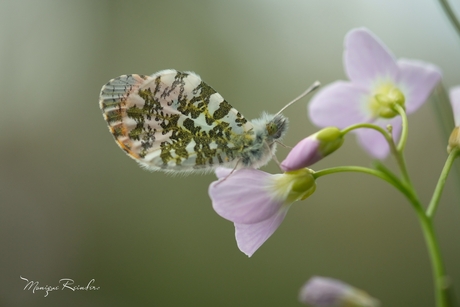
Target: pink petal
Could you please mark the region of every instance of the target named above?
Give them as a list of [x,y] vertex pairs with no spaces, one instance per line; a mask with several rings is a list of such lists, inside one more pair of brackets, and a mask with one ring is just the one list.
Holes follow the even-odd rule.
[[216,177],[217,175],[218,179],[222,179],[230,175],[233,171],[233,169],[221,167],[218,167],[215,171]]
[[283,171],[291,171],[296,170],[307,167],[313,164],[322,159],[323,155],[322,156],[318,150],[320,143],[314,136],[309,136],[298,143],[289,153],[285,160],[281,163],[281,167]]
[[[388,143],[382,134],[373,129],[360,129],[355,131],[358,137],[358,141],[365,150],[372,156],[377,159],[382,159],[386,158],[390,151]],[[393,129],[393,137],[396,143],[397,143],[400,137],[401,130],[402,126],[401,122],[401,118],[399,116],[390,120],[380,119],[373,123],[374,124],[380,126],[385,129],[388,124],[392,125]]]
[[342,129],[350,125],[364,122],[368,122],[372,120],[372,114],[368,106],[368,98],[369,92],[366,90],[349,82],[337,81],[326,86],[317,93],[312,99],[308,106],[308,110],[311,121],[316,125],[320,127],[335,126]]
[[251,257],[254,253],[276,230],[283,221],[290,206],[283,206],[278,212],[267,219],[263,221],[257,223],[249,224],[243,224],[235,223],[235,232],[238,248],[244,253],[248,256]]
[[397,79],[398,86],[401,89],[405,96],[406,102],[405,102],[407,114],[415,112],[427,99],[437,84],[441,81],[442,75],[441,71],[437,66],[419,61],[405,59],[401,59],[398,61],[399,73]]
[[348,76],[351,81],[366,88],[370,88],[376,81],[383,80],[395,80],[398,70],[395,58],[389,49],[371,32],[367,29],[363,28],[359,28],[350,31],[345,38],[345,47],[344,58],[345,70]]
[[460,126],[460,86],[456,86],[458,87],[451,88],[449,94],[454,116],[455,124],[456,126]]
[[299,294],[299,301],[303,303],[308,305],[321,307],[330,306],[341,306],[340,304],[346,295],[351,292],[353,288],[347,284],[339,280],[325,277],[316,276],[311,278],[308,282],[303,285]]
[[224,218],[236,223],[256,223],[265,220],[276,213],[283,204],[282,200],[274,199],[269,188],[272,175],[259,170],[251,169],[243,169],[237,170],[230,174],[226,170],[219,169],[215,172],[222,178],[221,175],[225,175],[221,180],[213,182],[210,186],[208,191],[215,211]]
[[325,277],[315,276],[310,279],[307,283],[303,285],[299,294],[299,301],[310,306],[320,307],[343,306],[349,306],[376,307],[380,305],[379,301],[369,295],[361,290],[353,287],[339,280]]

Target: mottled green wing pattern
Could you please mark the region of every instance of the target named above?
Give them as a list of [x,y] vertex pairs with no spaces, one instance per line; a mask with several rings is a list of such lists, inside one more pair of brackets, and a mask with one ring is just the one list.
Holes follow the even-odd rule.
[[100,95],[100,105],[110,130],[119,146],[142,165],[149,169],[176,172],[202,170],[210,170],[220,165],[234,167],[244,150],[251,147],[255,140],[253,125],[197,75],[191,72],[180,72],[173,70],[163,70],[151,76],[139,75],[123,75],[110,81],[102,87]]

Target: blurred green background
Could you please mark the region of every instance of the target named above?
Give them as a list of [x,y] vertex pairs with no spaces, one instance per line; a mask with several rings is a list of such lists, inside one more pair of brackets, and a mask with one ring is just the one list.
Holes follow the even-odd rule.
[[[398,57],[415,58],[435,63],[443,69],[446,88],[460,83],[460,40],[435,0],[320,1],[215,0],[183,1],[0,1],[0,91],[1,95],[0,134],[0,306],[300,306],[296,297],[302,284],[313,275],[336,277],[365,290],[382,301],[385,306],[434,306],[430,264],[418,222],[411,207],[400,194],[385,183],[362,174],[342,174],[320,178],[316,194],[293,206],[278,231],[250,258],[239,251],[235,242],[233,225],[213,212],[207,193],[208,184],[216,179],[214,175],[171,176],[142,170],[118,148],[109,132],[98,107],[98,97],[101,86],[111,78],[128,73],[150,74],[168,68],[195,71],[249,119],[258,117],[262,111],[276,112],[317,79],[325,84],[345,77],[342,64],[343,37],[351,28],[365,26],[379,36]],[[423,201],[428,202],[446,157],[447,138],[431,101],[410,118],[410,132],[407,155],[409,169]],[[460,299],[460,216],[459,183],[451,173],[435,223],[447,269],[453,281],[456,295]],[[315,170],[338,165],[370,165],[371,159],[357,145],[352,136],[339,152],[315,165]],[[291,120],[291,128],[284,142],[290,146],[316,130],[308,120],[305,105],[309,99],[304,99],[284,112]],[[24,291],[25,282],[19,276],[51,286],[58,285],[61,278],[70,278],[84,287],[92,278],[99,291],[54,291],[45,298],[43,292]],[[263,169],[274,173],[279,171],[274,162]],[[282,160],[288,151],[281,148],[277,157]]]

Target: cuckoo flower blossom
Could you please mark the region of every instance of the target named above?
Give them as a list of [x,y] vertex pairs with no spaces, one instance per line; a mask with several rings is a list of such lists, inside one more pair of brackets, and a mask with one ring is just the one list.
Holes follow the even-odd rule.
[[450,100],[453,111],[455,126],[456,126],[452,132],[451,135],[449,139],[449,143],[447,149],[448,153],[449,153],[455,148],[459,148],[460,150],[460,86],[459,86],[452,88],[449,93],[450,99]]
[[[341,129],[359,123],[371,123],[386,128],[388,124],[393,127],[392,131],[395,139],[399,139],[401,128],[401,118],[394,110],[393,105],[399,105],[404,108],[408,114],[415,112],[427,99],[435,86],[441,80],[441,72],[436,66],[419,61],[403,59],[397,60],[382,42],[368,30],[364,28],[352,29],[345,38],[344,64],[346,73],[350,81],[336,81],[323,88],[311,101],[309,105],[309,115],[314,124],[321,127],[336,126]],[[356,133],[360,144],[375,158],[382,159],[386,157],[389,152],[389,147],[383,136],[373,129],[356,129]]]
[[216,174],[219,180],[212,183],[209,188],[209,194],[215,210],[220,216],[233,222],[235,227],[235,233],[238,247],[244,253],[250,257],[274,232],[279,226],[283,220],[291,204],[296,201],[305,199],[314,192],[316,185],[310,170],[305,169],[274,175],[253,169],[243,169],[237,170],[232,173],[232,169],[218,168]]
[[310,279],[301,289],[299,295],[299,301],[305,304],[316,307],[377,307],[380,305],[379,301],[369,295],[363,291],[355,288],[339,280],[317,276]]

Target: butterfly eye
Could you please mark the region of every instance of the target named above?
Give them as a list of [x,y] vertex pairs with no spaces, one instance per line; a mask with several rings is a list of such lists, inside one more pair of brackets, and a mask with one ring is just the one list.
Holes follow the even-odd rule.
[[267,130],[269,136],[273,136],[275,134],[279,131],[278,125],[277,124],[273,122],[268,122],[266,126]]

